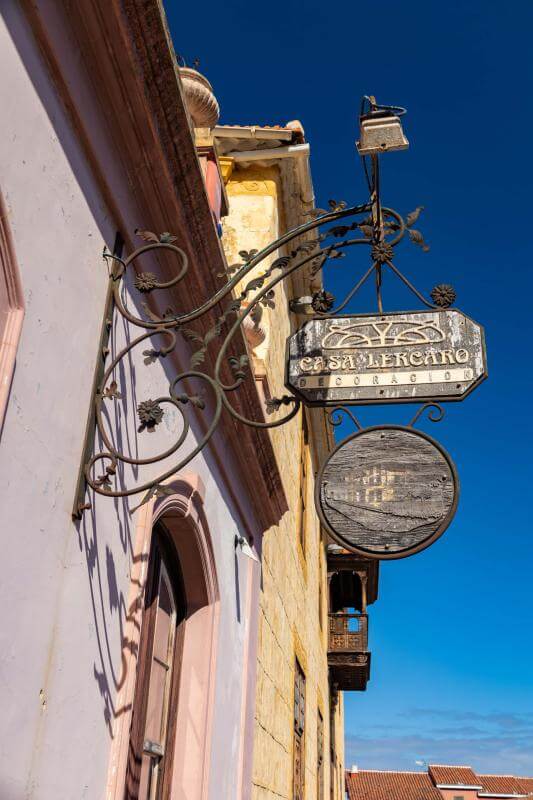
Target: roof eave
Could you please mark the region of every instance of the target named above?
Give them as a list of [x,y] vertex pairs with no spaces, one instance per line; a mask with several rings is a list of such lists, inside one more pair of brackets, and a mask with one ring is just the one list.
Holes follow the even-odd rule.
[[295,132],[291,129],[283,128],[267,128],[259,126],[225,126],[216,126],[213,130],[213,135],[217,138],[252,139],[265,140],[275,140],[292,141]]
[[478,791],[484,788],[480,785],[454,784],[442,784],[436,783],[436,787],[440,789],[453,789],[470,790],[474,790]]

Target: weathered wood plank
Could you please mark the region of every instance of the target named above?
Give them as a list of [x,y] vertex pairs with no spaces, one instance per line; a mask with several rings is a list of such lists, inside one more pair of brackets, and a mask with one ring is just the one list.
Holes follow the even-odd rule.
[[457,480],[453,464],[445,452],[424,434],[405,428],[388,426],[379,428],[371,428],[356,434],[339,445],[321,469],[317,486],[317,509],[323,521],[338,541],[349,549],[371,557],[386,558],[403,557],[426,547],[444,531],[454,515],[457,501]]

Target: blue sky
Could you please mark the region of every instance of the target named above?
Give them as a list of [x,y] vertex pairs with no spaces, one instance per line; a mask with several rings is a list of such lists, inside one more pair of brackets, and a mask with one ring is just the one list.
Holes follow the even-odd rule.
[[[346,694],[346,761],[364,768],[416,768],[415,760],[469,764],[480,770],[533,775],[533,593],[531,587],[533,553],[531,445],[532,329],[530,305],[533,294],[530,199],[532,180],[533,113],[531,104],[533,5],[530,0],[455,2],[381,0],[375,4],[311,2],[205,2],[200,6],[167,0],[166,6],[175,46],[190,62],[197,55],[219,98],[223,123],[272,124],[301,119],[312,150],[312,171],[319,206],[334,198],[356,203],[366,200],[362,171],[354,149],[360,95],[370,92],[382,102],[407,106],[404,126],[412,148],[382,158],[383,203],[405,213],[420,204],[426,207],[419,224],[432,248],[426,255],[407,243],[398,249],[397,264],[426,293],[438,282],[450,282],[457,288],[457,306],[486,326],[490,379],[460,404],[449,404],[444,422],[422,425],[446,447],[457,464],[461,485],[461,502],[453,525],[431,549],[411,558],[382,565],[379,600],[371,610],[372,677],[366,693]],[[359,251],[336,263],[328,287],[339,294],[367,264]],[[411,407],[360,408],[362,423],[408,422]],[[383,286],[386,310],[419,307],[392,278]],[[364,295],[351,311],[371,311],[372,297]]]

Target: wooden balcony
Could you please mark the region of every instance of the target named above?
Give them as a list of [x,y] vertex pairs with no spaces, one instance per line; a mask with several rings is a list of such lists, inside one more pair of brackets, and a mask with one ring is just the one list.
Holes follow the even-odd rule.
[[332,683],[340,690],[347,691],[364,691],[370,676],[370,654],[368,650],[368,618],[366,614],[338,612],[329,614],[329,629],[328,664]]

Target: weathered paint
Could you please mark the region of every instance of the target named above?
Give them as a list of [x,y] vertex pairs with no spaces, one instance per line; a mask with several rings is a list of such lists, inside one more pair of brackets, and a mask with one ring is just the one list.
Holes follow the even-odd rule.
[[407,402],[434,399],[461,400],[487,376],[484,336],[482,327],[455,308],[437,311],[421,311],[376,315],[357,315],[307,320],[288,340],[287,386],[307,403],[321,405]]

